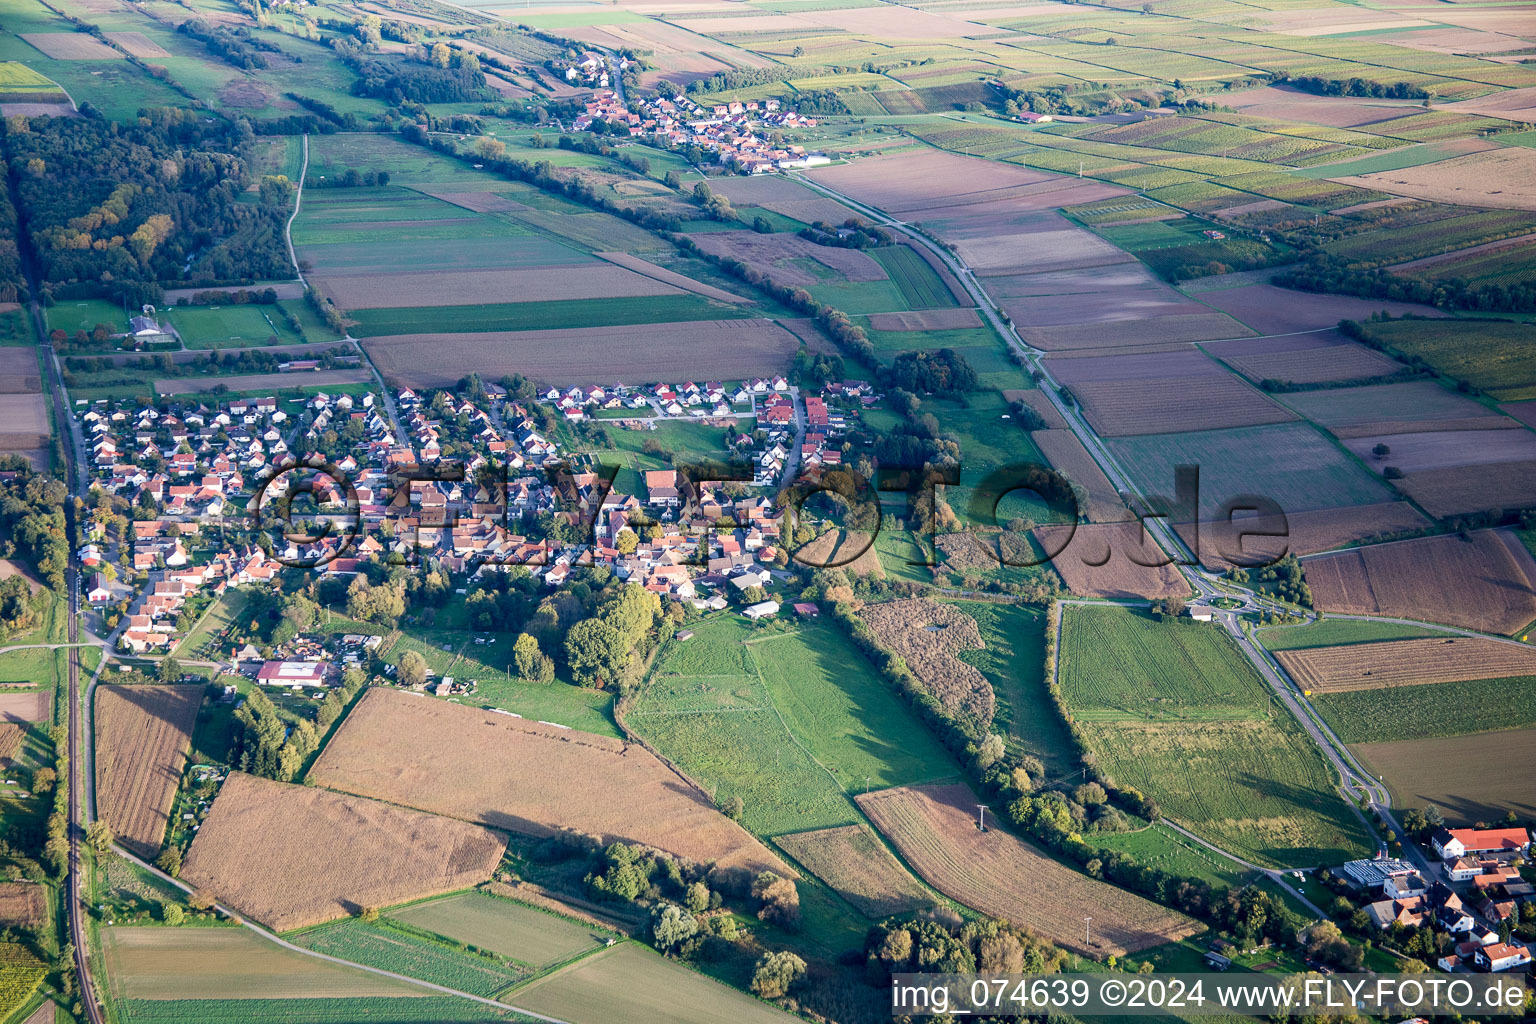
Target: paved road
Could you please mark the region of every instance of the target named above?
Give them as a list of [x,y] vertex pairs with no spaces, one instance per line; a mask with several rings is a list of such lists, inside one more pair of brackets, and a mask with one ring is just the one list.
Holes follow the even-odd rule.
[[[803,175],[791,176],[815,191],[837,200],[868,218],[899,233],[937,255],[951,271],[1002,338],[1039,377],[1041,389],[1120,494],[1145,509],[1146,498],[1072,402],[1061,397],[1059,385],[1041,359],[1043,353],[1026,342],[977,280],[975,274],[956,254],[920,230]],[[1390,813],[1390,794],[1366,773],[1310,707],[1281,667],[1243,631],[1236,613],[1219,614],[1216,621],[1236,639],[1240,649],[1285,706],[1292,712],[1334,767],[1341,780],[1340,792],[1374,837],[1374,827],[1355,804],[1356,794],[1362,795],[1393,831],[1403,834]],[[1267,599],[1228,582],[1217,588],[1215,575],[1198,566],[1194,554],[1163,517],[1146,517],[1142,521],[1147,532],[1164,551],[1173,555],[1178,569],[1201,600],[1224,594],[1240,594],[1246,600],[1263,604]]]

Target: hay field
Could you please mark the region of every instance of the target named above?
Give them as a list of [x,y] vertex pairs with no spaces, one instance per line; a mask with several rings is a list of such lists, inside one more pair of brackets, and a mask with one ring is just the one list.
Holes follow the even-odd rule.
[[793,1017],[767,1003],[663,956],[636,942],[624,942],[580,961],[568,969],[555,972],[517,989],[515,997],[518,1006],[577,1024],[607,1024],[615,1019],[615,1007],[623,1007],[621,1020],[666,1022],[670,1024],[790,1024],[802,1018]]
[[1311,426],[1297,422],[1266,426],[1109,439],[1107,444],[1145,493],[1173,495],[1175,466],[1192,463],[1200,468],[1201,521],[1223,518],[1223,504],[1243,494],[1258,494],[1276,501],[1287,514],[1352,505],[1368,505],[1391,501],[1394,497],[1385,485]]
[[1154,434],[1267,425],[1292,421],[1297,417],[1236,376],[1224,374],[1085,382],[1072,386],[1085,414],[1099,434],[1110,437]]
[[[966,785],[904,787],[857,796],[858,804],[925,881],[958,902],[1025,927],[1065,947],[1098,956],[1110,953],[1120,955],[1197,934],[1203,927],[1191,919],[1068,868],[1021,839],[994,826],[981,833],[976,824],[978,798]],[[1083,947],[1082,916],[1092,914],[1094,946]]]
[[0,927],[9,928],[36,926],[46,922],[48,913],[48,892],[41,884],[29,881],[0,881]]
[[1407,368],[1389,357],[1347,339],[1335,332],[1308,334],[1287,338],[1261,338],[1212,343],[1204,349],[1255,382],[1267,379],[1303,384],[1369,379],[1407,372]]
[[763,234],[749,230],[732,230],[697,234],[691,238],[702,251],[718,256],[734,258],[753,267],[782,285],[808,287],[825,282],[825,275],[803,265],[803,261],[810,259],[846,282],[870,282],[888,280],[888,275],[878,262],[861,250],[819,245],[797,235],[781,233]]
[[731,303],[750,304],[753,300],[723,289],[700,282],[627,253],[617,252],[594,252],[595,256],[610,263],[674,288],[720,301]]
[[724,195],[736,206],[757,206],[807,224],[819,221],[838,225],[856,214],[847,207],[790,179],[777,175],[763,175],[747,177],[724,178],[711,181],[710,186],[713,191]]
[[66,60],[122,60],[123,55],[85,32],[50,32],[46,33],[19,33],[22,39],[50,58]]
[[604,264],[580,264],[572,266],[332,277],[319,279],[316,284],[342,309],[398,308],[416,305],[460,306],[557,300],[632,297],[682,294],[680,289],[623,268]]
[[876,330],[906,332],[960,329],[982,327],[982,322],[975,308],[962,307],[947,309],[938,309],[907,312],[870,314],[869,319],[870,326]]
[[[480,826],[314,788],[274,782],[234,772],[222,788],[189,851],[181,877],[276,930],[285,931],[353,914],[363,907],[381,907],[471,886],[487,879],[499,863],[507,841],[502,835]],[[398,741],[379,749],[399,749]]]
[[766,318],[581,328],[565,330],[402,335],[369,339],[363,345],[385,377],[413,387],[449,387],[471,372],[493,379],[519,373],[545,384],[564,386],[591,383],[594,367],[612,364],[637,352],[644,352],[646,373],[658,380],[676,376],[727,380],[783,372],[800,344],[793,334]]
[[1161,564],[1168,558],[1143,532],[1139,522],[1091,525],[1063,526],[1041,526],[1033,533],[1047,552],[1064,545],[1050,562],[1070,591],[1077,596],[1113,599],[1151,599],[1188,595],[1189,587],[1173,564]]
[[171,56],[170,53],[143,33],[134,31],[105,32],[108,39],[135,57],[146,59],[157,59]]
[[1234,518],[1208,521],[1199,524],[1198,537],[1192,523],[1176,524],[1179,534],[1207,568],[1223,570],[1241,562],[1251,565],[1275,561],[1291,552],[1300,556],[1322,552],[1387,535],[1425,529],[1432,524],[1407,501],[1394,501],[1371,505],[1284,513],[1275,517],[1240,514]]
[[1412,639],[1277,651],[1275,657],[1301,687],[1320,693],[1354,691],[1467,680],[1536,675],[1536,648],[1491,640],[1462,637]]
[[[391,690],[370,690],[322,752],[309,775],[319,785],[526,834],[547,835],[566,829],[645,844],[693,861],[788,872],[784,864],[743,829],[714,809],[712,801],[639,745]],[[413,737],[408,749],[396,742],[403,733]]]
[[814,568],[841,568],[846,572],[881,579],[885,578],[885,570],[876,550],[874,540],[867,532],[836,529],[831,529],[789,553],[794,562]]
[[514,901],[477,891],[412,905],[390,913],[390,919],[517,960],[540,969],[552,966],[595,948],[605,940],[607,934],[587,925]]
[[1504,147],[1433,163],[1370,174],[1337,177],[1329,180],[1423,200],[1485,208],[1536,210],[1536,150],[1519,147]]
[[775,842],[810,872],[827,884],[867,917],[876,920],[892,915],[906,913],[933,904],[933,899],[921,885],[864,824],[858,824],[776,837]]
[[884,648],[901,656],[911,671],[949,712],[972,718],[984,727],[991,723],[996,708],[995,697],[991,685],[980,671],[956,657],[960,651],[981,649],[984,645],[975,620],[954,607],[923,598],[911,598],[865,605],[857,614],[869,627]]
[[420,987],[337,965],[279,947],[244,928],[175,928],[156,926],[118,926],[101,929],[106,974],[113,998],[158,1000],[307,998],[348,999],[376,996],[420,997],[429,993]]
[[[1469,825],[1479,821],[1497,821],[1510,811],[1527,818],[1536,814],[1536,760],[1528,755],[1536,746],[1536,729],[1519,729],[1450,737],[1356,744],[1350,747],[1374,773],[1380,774],[1392,791],[1395,806],[1418,807],[1433,804],[1452,824]],[[1490,772],[1490,764],[1499,766]]]
[[153,857],[160,850],[204,693],[202,685],[157,685],[149,686],[101,686],[96,690],[95,721],[95,760],[97,800],[100,816],[111,825],[122,843],[140,856]]
[[45,690],[29,692],[0,692],[0,722],[13,723],[41,722],[50,718],[52,710],[52,694]]
[[1467,541],[1453,534],[1373,546],[1314,557],[1302,563],[1317,608],[1330,612],[1397,617],[1436,622],[1495,633],[1512,634],[1536,619],[1536,564],[1517,538],[1503,531],[1479,530]]

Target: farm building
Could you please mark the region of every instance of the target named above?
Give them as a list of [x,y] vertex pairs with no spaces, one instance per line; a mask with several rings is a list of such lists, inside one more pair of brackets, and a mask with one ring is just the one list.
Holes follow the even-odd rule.
[[812,603],[801,602],[793,605],[794,612],[801,618],[806,619],[813,619],[819,617],[819,610],[818,606]]
[[1412,873],[1416,870],[1408,861],[1397,858],[1376,858],[1350,861],[1340,866],[1338,872],[1359,888],[1369,891],[1380,891],[1387,880],[1395,875]]
[[1432,836],[1431,844],[1437,854],[1445,861],[1457,860],[1469,854],[1475,855],[1524,854],[1529,850],[1531,844],[1530,835],[1522,828],[1492,829],[1464,829],[1452,830],[1441,828]]
[[265,661],[258,671],[257,680],[265,685],[278,685],[320,687],[327,685],[328,664],[321,662],[293,661]]
[[775,615],[781,609],[778,602],[769,600],[752,605],[743,610],[743,615],[754,620]]

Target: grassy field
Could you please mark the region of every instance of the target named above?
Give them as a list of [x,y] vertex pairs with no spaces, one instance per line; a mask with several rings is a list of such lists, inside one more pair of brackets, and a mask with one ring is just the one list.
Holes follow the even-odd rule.
[[1536,677],[1469,680],[1315,695],[1311,702],[1345,743],[1381,742],[1451,736],[1536,725]]
[[1311,865],[1361,855],[1371,849],[1364,829],[1336,792],[1334,775],[1306,734],[1284,709],[1272,705],[1269,692],[1232,643],[1213,626],[1156,622],[1136,610],[1105,607],[1071,607],[1064,614],[1060,668],[1062,691],[1103,771],[1121,785],[1131,785],[1156,800],[1165,814],[1225,849],[1255,862],[1273,865]]
[[235,636],[250,624],[242,616],[249,599],[246,591],[236,588],[228,590],[215,601],[176,647],[173,652],[177,657],[210,660],[225,655]]
[[286,322],[283,305],[247,304],[243,305],[168,307],[162,314],[162,320],[173,326],[188,349],[215,349],[233,347],[258,347],[267,345],[274,336],[278,344],[295,344],[305,341]]
[[600,929],[507,899],[476,892],[419,903],[390,912],[389,918],[507,958],[536,969],[548,968],[600,947],[608,935]]
[[1251,879],[1254,873],[1244,869],[1235,863],[1204,848],[1162,824],[1155,824],[1135,832],[1093,834],[1087,841],[1098,847],[1131,855],[1141,864],[1182,876],[1199,878],[1214,886],[1238,887]]
[[869,253],[885,270],[891,280],[895,283],[907,305],[913,309],[948,307],[956,305],[956,300],[937,273],[920,255],[907,245],[872,248]]
[[1032,755],[1044,762],[1048,775],[1054,776],[1075,768],[1075,750],[1066,727],[1049,698],[1043,673],[1045,612],[1033,606],[957,601],[951,603],[977,621],[985,648],[958,652],[958,658],[980,669],[992,685],[998,706],[995,721],[1016,751]]
[[503,1024],[511,1018],[491,1008],[465,1000],[445,996],[399,997],[225,999],[221,998],[150,1000],[130,998],[113,1003],[124,1024],[313,1024],[391,1024],[408,1021],[412,1024]]
[[1271,495],[1288,512],[1391,501],[1387,487],[1310,425],[1295,423],[1111,439],[1106,443],[1146,494],[1173,495],[1175,466],[1190,463],[1199,467],[1202,519],[1217,519],[1223,503],[1239,494]]
[[1441,636],[1443,632],[1419,627],[1390,623],[1327,618],[1302,626],[1259,629],[1255,635],[1261,646],[1273,651]]
[[[552,721],[579,730],[613,736],[620,735],[611,717],[612,696],[605,692],[577,687],[559,679],[547,684],[527,683],[509,671],[515,634],[472,634],[459,629],[428,629],[417,627],[404,634],[383,653],[386,660],[396,664],[407,649],[421,653],[435,676],[451,675],[476,681],[479,687],[472,700],[473,704],[502,708],[536,720]],[[475,635],[496,643],[474,644]]]
[[796,633],[755,635],[739,618],[719,617],[695,627],[692,640],[670,642],[660,654],[646,689],[626,718],[628,725],[720,797],[740,796],[746,806],[741,820],[750,829],[766,836],[855,823],[861,819],[848,794],[876,788],[955,776],[959,768],[842,635],[830,626],[805,622]]
[[358,309],[349,315],[358,322],[352,333],[357,337],[439,332],[451,333],[549,329],[743,318],[754,315],[741,307],[695,295],[674,295],[503,303],[471,306]]
[[322,953],[416,978],[464,992],[489,997],[528,976],[529,972],[496,957],[484,956],[460,950],[449,944],[412,934],[383,922],[370,924],[357,920],[345,920],[303,933],[293,938],[297,944]]
[[718,1024],[724,1020],[737,1024],[786,1024],[794,1018],[738,990],[726,986],[635,943],[627,942],[584,959],[572,968],[532,982],[507,997],[520,1006],[577,1024],[610,1024],[615,1006],[624,1006],[626,1019],[667,1021],[671,1024]]

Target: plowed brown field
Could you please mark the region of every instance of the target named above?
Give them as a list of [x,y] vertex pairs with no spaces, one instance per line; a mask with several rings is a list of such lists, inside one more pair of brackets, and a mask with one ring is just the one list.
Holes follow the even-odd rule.
[[[1094,956],[1119,955],[1180,939],[1201,931],[1203,926],[1189,918],[1066,867],[1028,843],[992,825],[985,833],[977,828],[977,797],[966,785],[951,785],[902,787],[855,797],[862,809],[922,877],[940,891],[963,904],[1029,928],[1059,944]],[[1090,947],[1084,945],[1083,916],[1093,916]]]
[[1461,636],[1413,639],[1278,651],[1275,656],[1301,687],[1322,693],[1470,680],[1536,675],[1536,648],[1496,641]]
[[104,686],[97,688],[95,706],[95,761],[97,797],[101,817],[110,824],[124,845],[142,856],[153,857],[162,846],[173,802],[205,689],[198,685],[152,685],[148,686]]

